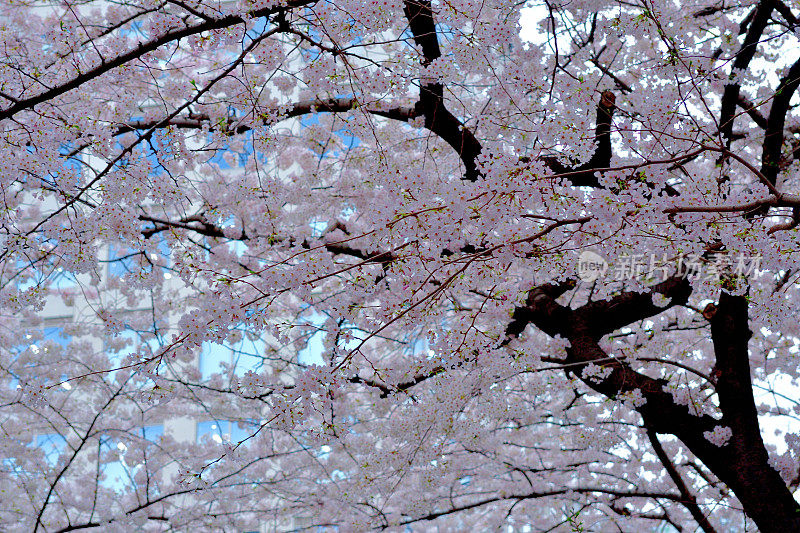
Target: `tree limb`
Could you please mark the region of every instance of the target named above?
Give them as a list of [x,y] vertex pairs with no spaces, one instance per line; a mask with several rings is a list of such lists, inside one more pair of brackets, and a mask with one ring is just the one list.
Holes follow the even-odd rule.
[[[758,43],[769,21],[772,12],[775,6],[775,0],[762,0],[755,9],[746,35],[743,43],[736,55],[732,67],[732,76],[739,72],[747,69],[756,52]],[[729,149],[732,138],[732,130],[740,88],[740,84],[736,82],[726,86],[722,97],[719,126],[722,137]]]

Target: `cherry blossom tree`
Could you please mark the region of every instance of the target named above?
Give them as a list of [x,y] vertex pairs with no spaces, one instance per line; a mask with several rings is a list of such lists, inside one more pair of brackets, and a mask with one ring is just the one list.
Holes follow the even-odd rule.
[[800,531],[800,434],[797,392],[800,232],[800,116],[798,112],[800,4],[779,1],[473,1],[157,0],[54,2],[0,0],[0,190],[2,327],[0,331],[0,522],[11,531],[366,530],[641,531]]

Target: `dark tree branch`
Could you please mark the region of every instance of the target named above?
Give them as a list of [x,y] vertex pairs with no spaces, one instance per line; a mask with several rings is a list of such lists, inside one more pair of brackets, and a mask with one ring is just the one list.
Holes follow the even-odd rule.
[[416,45],[419,46],[422,52],[422,64],[425,68],[433,61],[441,56],[441,53],[436,32],[431,2],[430,0],[406,0],[404,3],[404,12],[407,19]]
[[[405,122],[420,116],[424,117],[424,126],[449,144],[459,155],[466,168],[465,180],[475,181],[478,177],[478,173],[476,160],[482,149],[480,144],[469,129],[445,108],[443,97],[443,87],[437,83],[422,84],[419,101],[412,107],[399,107],[384,109],[371,106],[360,106],[355,98],[334,98],[327,100],[310,100],[296,103],[281,119],[292,118],[311,113],[320,112],[340,113],[360,109],[374,115]],[[173,126],[178,128],[195,129],[213,125],[209,117],[205,115],[192,115],[194,116],[176,118],[168,122],[148,121],[140,121],[132,122],[121,127],[114,133],[117,135],[151,127],[156,123],[160,127]],[[224,134],[241,134],[251,130],[254,126],[246,124],[226,124],[219,128]],[[270,121],[264,120],[261,125],[266,125]]]
[[443,86],[438,83],[422,83],[420,90],[420,98],[415,108],[418,115],[424,116],[424,126],[448,143],[459,155],[465,167],[464,180],[475,181],[480,177],[477,165],[477,159],[482,150],[481,144],[475,137],[471,130],[467,127],[446,108],[443,97]]
[[595,134],[596,149],[589,161],[573,168],[568,167],[561,163],[556,157],[546,156],[541,159],[555,174],[568,174],[568,180],[575,186],[583,186],[598,187],[599,183],[595,170],[609,168],[612,156],[612,151],[610,135],[612,119],[616,106],[616,97],[612,91],[603,91],[597,107]]
[[[444,100],[444,88],[442,84],[423,77],[420,81],[420,93],[419,100],[415,107],[417,114],[424,117],[425,127],[448,143],[459,155],[465,167],[465,180],[476,181],[480,175],[477,166],[477,158],[483,148],[471,130],[467,127],[446,108]],[[414,38],[415,43],[422,51],[422,67],[426,67],[441,55],[430,0],[405,0],[404,11],[409,23],[409,28]]]
[[428,373],[417,375],[407,381],[401,382],[395,385],[389,385],[367,378],[363,378],[357,375],[348,379],[352,383],[361,384],[376,388],[381,391],[380,397],[385,398],[394,393],[404,392],[426,381],[431,378],[446,372],[444,367],[438,366]]
[[707,533],[716,533],[715,529],[710,522],[697,503],[696,497],[689,489],[675,466],[665,451],[656,434],[649,430],[647,433],[656,455],[665,468],[668,474],[675,484],[683,498],[682,503],[690,513],[703,531]]
[[31,97],[17,96],[15,102],[0,111],[0,121],[14,116],[18,112],[32,108],[38,104],[50,101],[92,80],[121,66],[134,61],[147,53],[152,52],[172,42],[205,32],[225,28],[244,23],[247,19],[267,16],[282,12],[288,9],[304,6],[313,3],[313,0],[292,0],[286,5],[259,9],[246,13],[229,15],[215,19],[205,20],[197,24],[169,31],[158,37],[139,44],[136,48],[129,50],[109,59],[63,83],[49,88]]
[[[208,221],[201,214],[182,218],[177,221],[173,221],[155,218],[148,215],[140,215],[139,220],[153,223],[154,227],[145,229],[140,232],[146,239],[170,228],[176,228],[191,231],[203,236],[245,242],[252,239],[244,230],[238,237],[227,236],[222,228]],[[299,244],[303,248],[309,250],[313,248],[323,248],[334,255],[345,255],[355,257],[366,263],[375,263],[388,264],[396,260],[397,256],[391,252],[368,252],[349,246],[343,242],[323,242],[315,243],[304,240]],[[291,245],[295,242],[290,238],[276,241],[276,242]]]
[[559,323],[569,318],[570,312],[555,302],[558,297],[575,287],[576,283],[574,280],[560,284],[547,284],[536,288],[528,292],[525,305],[516,307],[512,315],[512,319],[505,329],[506,337],[502,345],[506,345],[514,338],[519,336],[529,324],[537,320],[537,326],[550,336],[559,335]]
[[681,502],[681,495],[669,492],[628,491],[618,490],[601,487],[575,487],[577,488],[560,489],[522,494],[516,494],[492,497],[438,511],[399,522],[397,525],[405,525],[423,521],[433,520],[440,517],[502,501],[519,501],[561,495],[566,493],[589,494],[603,494],[613,496],[617,498],[640,498],[663,499],[677,502]]
[[[514,313],[514,319],[507,330],[510,335],[517,335],[528,321],[552,337],[558,335],[570,341],[564,370],[575,372],[587,386],[609,398],[616,398],[638,389],[645,402],[637,407],[648,432],[675,435],[726,484],[731,487],[744,506],[745,510],[764,532],[800,531],[800,509],[780,476],[769,464],[769,458],[760,435],[755,404],[753,399],[747,342],[751,334],[748,328],[746,297],[722,294],[717,311],[711,319],[711,330],[720,378],[717,385],[723,417],[721,422],[706,414],[696,414],[677,404],[666,390],[667,381],[649,377],[635,371],[621,358],[609,358],[597,343],[598,333],[619,327],[624,321],[617,317],[599,328],[591,322],[598,319],[603,307],[590,307],[574,311],[555,302],[555,297],[563,293],[563,287],[548,285],[531,290],[525,306]],[[618,312],[629,317],[652,316],[653,309],[633,294],[622,294],[616,302],[619,311],[605,310],[609,315]],[[719,425],[730,427],[733,433],[729,442],[717,447],[704,436]],[[674,278],[660,288],[680,299],[688,297],[688,288],[683,280]],[[589,363],[604,367],[608,373],[602,380],[576,372]],[[640,313],[633,312],[638,300],[643,308]]]
[[[752,18],[749,22],[749,27],[742,46],[736,55],[732,67],[732,76],[739,72],[747,69],[756,52],[758,43],[770,19],[771,14],[775,6],[775,0],[762,0],[753,13]],[[725,142],[728,149],[732,139],[732,132],[738,98],[740,90],[740,85],[737,81],[726,86],[722,97],[719,126],[722,137]]]
[[629,93],[633,92],[633,89],[616,75],[608,68],[603,65],[599,60],[599,56],[592,59],[592,63],[602,72],[613,80],[617,88],[621,91],[625,93]]
[[781,154],[784,141],[784,128],[790,102],[800,83],[800,59],[792,65],[786,76],[782,78],[775,93],[767,122],[765,136],[762,149],[762,161],[761,172],[772,185],[777,185],[777,176],[780,170]]
[[[278,120],[293,118],[313,113],[339,113],[351,111],[358,109],[374,115],[401,121],[407,121],[417,116],[415,108],[401,106],[385,109],[369,106],[361,106],[356,98],[333,98],[325,100],[310,100],[294,103],[286,113],[280,116]],[[171,126],[182,129],[198,129],[208,126],[213,131],[220,131],[227,135],[240,134],[245,133],[253,129],[254,125],[250,124],[234,123],[227,122],[219,124],[214,124],[209,116],[204,114],[193,114],[187,117],[177,117],[164,124],[158,120],[146,121],[133,121],[120,127],[113,135],[119,135],[133,131],[150,128],[156,125],[160,127]],[[271,123],[269,119],[263,119],[259,125],[267,125]]]
[[[610,358],[597,344],[596,328],[580,313],[558,304],[554,299],[561,289],[550,284],[530,291],[525,308],[518,312],[541,330],[552,336],[559,335],[570,342],[565,363],[589,364],[603,361],[598,365],[610,368],[611,372],[605,379],[598,382],[584,379],[587,385],[610,398],[614,398],[638,388],[647,402],[638,409],[650,428],[660,432],[689,437],[693,440],[702,439],[702,432],[713,428],[717,421],[707,415],[694,416],[686,407],[675,405],[671,395],[663,390],[666,384],[664,380],[651,378],[635,371],[620,359]],[[706,440],[705,445],[712,446]]]
[[727,463],[711,470],[732,488],[750,517],[754,519],[762,532],[800,531],[800,508],[777,471],[769,463],[769,458],[760,433],[757,410],[753,396],[749,357],[748,342],[752,334],[748,325],[748,305],[746,296],[733,296],[722,291],[716,310],[711,320],[711,332],[719,375],[717,386],[720,408],[723,414],[722,423],[733,431],[729,443],[720,449],[728,457]]
[[756,6],[744,17],[740,23],[739,28],[739,35],[743,34],[747,31],[750,24],[753,20],[759,6]]
[[[627,325],[656,315],[676,305],[682,305],[686,303],[691,293],[691,286],[686,276],[676,275],[654,286],[647,292],[626,292],[614,297],[610,300],[590,302],[575,311],[580,318],[588,324],[593,337],[599,338]],[[669,300],[665,305],[659,306],[654,303],[652,298],[656,295],[660,295]]]
[[[757,106],[753,103],[744,95],[739,93],[737,97],[737,105],[745,111],[757,125],[763,129],[767,130],[767,120],[759,110]],[[702,154],[696,154],[668,168],[669,171],[680,168],[684,165],[698,158]],[[743,138],[741,134],[731,131],[731,139],[734,140]],[[720,134],[722,129],[718,129],[716,134]],[[676,196],[677,192],[673,194],[670,193],[671,196]]]
[[616,106],[616,97],[612,91],[603,91],[597,109],[596,119],[595,140],[597,147],[594,153],[588,162],[578,167],[576,170],[583,170],[590,171],[597,168],[609,167],[612,155],[610,135],[612,119]]
[[789,6],[787,6],[782,0],[777,0],[775,8],[783,17],[790,26],[795,27],[800,23],[797,18],[792,12]]
[[737,98],[737,103],[751,118],[759,127],[766,130],[768,127],[767,119],[763,116],[756,106],[744,95],[740,93]]

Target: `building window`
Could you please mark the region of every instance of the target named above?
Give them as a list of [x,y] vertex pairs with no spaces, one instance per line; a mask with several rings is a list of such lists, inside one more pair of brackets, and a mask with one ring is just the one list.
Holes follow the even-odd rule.
[[163,425],[152,425],[140,427],[127,437],[117,438],[110,436],[105,436],[100,439],[101,484],[105,487],[120,492],[125,492],[136,489],[135,475],[143,465],[136,460],[131,459],[131,454],[128,453],[130,446],[135,445],[146,447],[152,444],[158,443],[164,433]]
[[66,447],[66,440],[62,435],[53,433],[54,434],[49,434],[39,435],[34,438],[33,445],[41,450],[48,465],[52,467],[57,463],[59,457],[64,451]]
[[207,380],[216,374],[242,376],[249,371],[258,372],[262,369],[264,362],[264,354],[267,344],[259,338],[243,333],[238,340],[227,340],[222,343],[204,342],[202,346],[199,361],[199,368],[202,379]]
[[122,244],[112,245],[109,247],[108,258],[108,277],[121,277],[129,273],[134,272],[141,268],[146,271],[150,271],[155,265],[165,270],[169,265],[170,249],[166,240],[157,235],[152,238],[157,239],[156,250],[146,251],[133,249]]
[[[128,327],[121,331],[107,343],[106,350],[109,360],[109,369],[117,369],[126,365],[128,356],[138,352],[143,352],[148,355],[157,353],[161,345],[159,338],[151,338],[145,341],[144,336],[152,337],[152,333],[150,332],[144,334]],[[117,370],[112,370],[107,373],[110,380],[114,380]]]
[[211,420],[197,423],[197,442],[200,443],[205,439],[209,439],[217,444],[228,443],[237,444],[244,441],[253,435],[259,429],[259,425],[254,421]]
[[41,265],[37,268],[28,263],[21,261],[17,261],[17,268],[20,273],[19,276],[17,286],[20,291],[24,291],[34,287],[43,287],[47,286],[51,291],[68,291],[77,288],[77,281],[73,273],[68,272],[61,267],[56,267],[47,264]]
[[[30,342],[26,344],[19,345],[11,349],[14,359],[8,370],[10,377],[9,388],[15,390],[20,386],[20,377],[30,378],[43,383],[49,383],[49,379],[45,377],[48,372],[47,366],[59,365],[63,355],[67,349],[71,339],[64,331],[64,327],[45,327],[41,332],[41,336],[34,330],[25,336]],[[69,391],[71,385],[65,382],[61,386]],[[66,374],[61,374],[62,382],[67,378]]]

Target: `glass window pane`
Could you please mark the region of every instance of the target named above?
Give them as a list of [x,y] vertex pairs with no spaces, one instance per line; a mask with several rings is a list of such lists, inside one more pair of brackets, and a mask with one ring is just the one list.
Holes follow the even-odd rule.
[[65,334],[62,327],[45,327],[44,330],[44,341],[51,341],[57,344],[62,348],[66,348],[69,343],[69,336]]
[[231,349],[218,343],[204,342],[202,345],[199,364],[201,376],[204,380],[209,378],[214,374],[220,373],[222,364],[231,364]]
[[133,486],[133,481],[131,473],[120,455],[118,460],[102,465],[101,470],[103,477],[101,481],[101,485],[107,488],[120,492],[125,492]]
[[50,278],[52,283],[51,288],[55,290],[68,290],[76,287],[77,283],[73,274],[65,271],[61,268],[57,268],[51,275]]
[[266,348],[266,343],[259,338],[251,339],[245,335],[240,342],[236,343],[233,347],[233,354],[235,370],[235,374],[240,377],[249,371],[258,372],[262,370],[264,360],[263,358]]
[[134,258],[131,255],[132,251],[124,247],[111,245],[109,249],[108,260],[108,275],[111,277],[121,277],[128,273],[132,270]]
[[158,442],[163,435],[164,431],[163,425],[152,425],[150,426],[144,426],[141,430],[141,436],[145,439],[149,441],[154,443]]
[[231,422],[230,435],[230,441],[235,444],[236,444],[250,437],[258,430],[258,426],[255,422],[249,421],[238,421]]
[[44,435],[38,435],[35,440],[35,445],[43,451],[47,463],[51,466],[55,465],[59,457],[66,447],[66,439],[62,436],[58,434],[46,434]]
[[223,443],[223,430],[229,426],[229,422],[218,421],[214,420],[210,421],[199,422],[197,425],[197,441],[200,442],[207,436],[211,438],[215,443]]

